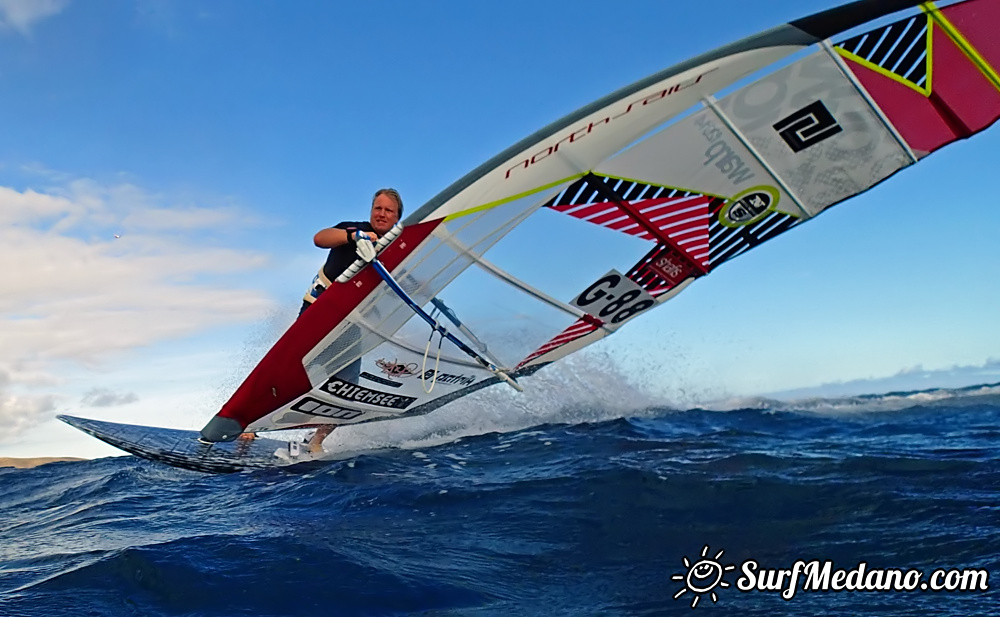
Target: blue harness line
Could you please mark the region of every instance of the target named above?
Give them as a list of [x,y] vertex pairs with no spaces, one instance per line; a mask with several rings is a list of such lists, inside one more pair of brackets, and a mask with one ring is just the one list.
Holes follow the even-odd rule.
[[[377,257],[378,253],[396,238],[402,231],[402,227],[398,223],[375,244],[372,244],[368,237],[360,232],[356,232],[354,239],[359,257],[349,268],[335,280],[340,283],[347,282],[359,272],[365,264],[370,263],[389,288],[395,293],[419,316],[432,328],[431,338],[436,331],[444,339],[448,340],[478,363],[519,392],[523,392],[523,388],[503,369],[471,348],[452,334],[433,317],[423,310],[402,288]],[[450,308],[446,312],[434,301],[435,306],[458,326],[461,330],[465,330],[457,319],[450,316]],[[438,363],[440,359],[440,342],[439,340]],[[437,372],[435,367],[434,381],[436,381]],[[478,341],[473,334],[472,339]],[[426,365],[427,352],[424,359]],[[430,339],[427,350],[429,353]]]
[[420,317],[435,331],[439,333],[443,339],[447,339],[482,366],[491,372],[516,390],[522,393],[523,389],[516,380],[499,367],[485,358],[452,334],[443,326],[420,307],[401,287],[391,274],[378,259],[374,258],[370,263],[386,284]]

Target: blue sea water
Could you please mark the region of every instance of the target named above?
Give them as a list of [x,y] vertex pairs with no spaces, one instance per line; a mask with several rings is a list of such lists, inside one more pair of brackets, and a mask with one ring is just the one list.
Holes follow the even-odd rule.
[[[0,469],[0,615],[6,616],[465,615],[774,615],[1000,615],[1000,406],[1000,386],[787,403],[757,400],[724,410],[641,408],[599,421],[550,423],[508,432],[471,435],[438,445],[374,453],[302,473],[274,470],[215,476],[180,470],[130,457],[52,464],[28,470]],[[799,592],[787,602],[774,592],[739,592],[740,564],[751,559],[770,569],[789,568],[797,560],[832,560],[837,568],[873,568],[986,570],[989,592]],[[733,565],[722,586],[703,592],[686,588],[687,564],[700,560],[704,547],[720,566]]]

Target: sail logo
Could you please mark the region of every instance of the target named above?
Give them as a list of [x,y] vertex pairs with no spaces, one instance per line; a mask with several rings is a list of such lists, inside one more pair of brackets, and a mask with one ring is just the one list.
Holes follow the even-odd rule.
[[729,200],[719,213],[719,222],[729,228],[745,226],[761,221],[773,211],[779,200],[779,193],[774,187],[760,186],[749,189]]
[[379,407],[397,409],[405,409],[417,399],[410,397],[368,389],[335,377],[332,377],[320,389],[339,399]]
[[669,284],[674,287],[686,278],[691,275],[691,269],[688,263],[684,258],[669,247],[665,247],[664,250],[650,260],[648,267],[661,278]]
[[[407,378],[417,376],[426,381],[434,380],[438,383],[446,385],[458,385],[465,386],[470,385],[476,381],[476,377],[463,374],[453,374],[441,372],[434,369],[428,369],[422,373],[418,367],[417,363],[401,363],[396,360],[391,361],[380,359],[374,363],[387,376],[398,378]],[[399,387],[403,384],[396,382],[390,382],[386,384],[392,387]],[[381,383],[389,381],[377,378],[373,380]],[[368,378],[374,377],[362,373],[362,376]]]
[[790,148],[797,153],[818,144],[843,131],[841,127],[822,101],[818,100],[812,104],[802,109],[773,125],[774,129]]
[[695,120],[694,125],[700,130],[702,135],[710,144],[705,152],[704,166],[714,164],[733,184],[737,186],[754,178],[755,173],[736,151],[724,138],[725,132],[718,126],[707,118],[707,115],[702,115]]
[[674,261],[674,256],[670,255],[666,255],[651,263],[650,267],[657,271],[661,276],[669,281],[674,282],[678,280],[684,273],[684,269],[683,265]]
[[560,147],[564,142],[567,146],[575,143],[594,132],[597,128],[610,124],[614,121],[631,113],[637,109],[649,106],[666,99],[677,93],[699,84],[705,76],[717,71],[719,67],[712,67],[696,76],[673,83],[664,89],[643,95],[631,101],[614,116],[609,113],[602,118],[598,117],[585,124],[581,124],[575,129],[562,137],[557,141],[542,148],[531,156],[520,160],[506,170],[504,179],[509,179],[514,171],[526,169],[542,161],[559,152]]
[[382,373],[390,377],[398,378],[412,376],[418,373],[418,365],[415,363],[401,363],[396,360],[389,361],[383,358],[375,361],[375,363]]
[[292,411],[318,416],[347,420],[352,420],[364,414],[361,410],[350,409],[334,406],[314,398],[310,397],[305,397],[291,407]]
[[597,319],[605,329],[613,330],[619,327],[626,321],[655,305],[655,299],[641,286],[616,270],[613,269],[603,277],[591,285],[571,303],[586,312],[590,316]]
[[425,381],[436,380],[436,382],[446,385],[456,385],[467,386],[472,384],[476,381],[476,377],[462,374],[458,375],[440,372],[437,372],[433,369],[429,369],[421,376]]

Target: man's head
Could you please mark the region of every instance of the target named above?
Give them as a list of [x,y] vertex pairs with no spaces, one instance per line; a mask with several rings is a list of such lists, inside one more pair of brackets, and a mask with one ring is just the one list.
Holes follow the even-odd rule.
[[375,232],[381,236],[388,232],[402,217],[403,205],[400,195],[395,189],[389,188],[378,189],[373,198],[370,221]]

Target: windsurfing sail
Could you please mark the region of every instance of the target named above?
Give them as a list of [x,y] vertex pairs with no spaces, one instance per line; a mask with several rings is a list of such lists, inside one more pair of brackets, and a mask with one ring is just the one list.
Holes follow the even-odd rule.
[[407,217],[399,236],[382,246],[377,260],[399,285],[395,290],[373,265],[362,264],[330,289],[288,329],[200,434],[207,442],[230,441],[242,432],[373,421],[422,414],[502,379],[451,342],[443,342],[439,364],[427,350],[431,329],[407,301],[452,323],[452,334],[515,380],[603,338],[662,304],[728,261],[882,182],[945,145],[982,131],[1000,117],[1000,0],[968,0],[944,6],[907,0],[861,0],[792,22],[671,67],[609,95],[545,127],[473,170]]

